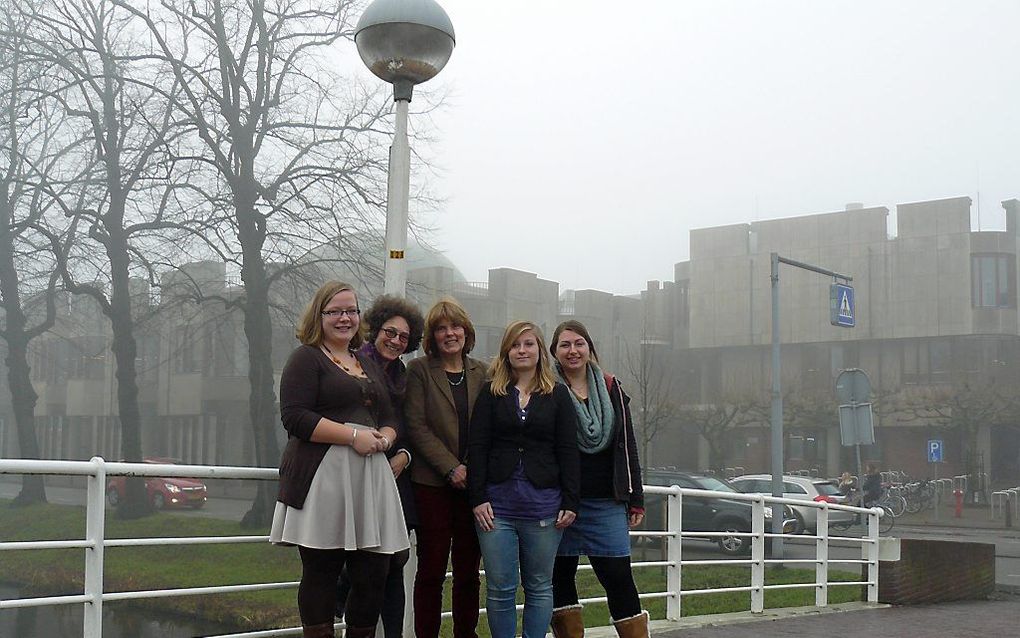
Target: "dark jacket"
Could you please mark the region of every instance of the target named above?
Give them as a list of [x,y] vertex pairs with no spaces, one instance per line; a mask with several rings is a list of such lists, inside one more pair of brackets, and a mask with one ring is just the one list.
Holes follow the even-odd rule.
[[[370,358],[360,353],[355,354],[371,383],[368,396],[344,401],[333,390],[336,384],[336,375],[342,375],[333,362],[315,346],[301,345],[292,353],[281,375],[280,399],[282,424],[290,436],[281,458],[278,501],[301,510],[315,474],[331,444],[309,441],[317,424],[323,417],[338,422],[357,422],[375,427],[389,426],[397,427],[396,419],[389,401],[382,372]],[[364,399],[370,399],[371,408],[365,406]]]
[[881,478],[881,474],[877,472],[873,474],[866,474],[863,484],[864,500],[866,505],[869,506],[880,499],[882,490]]
[[626,503],[630,507],[644,507],[642,476],[633,424],[629,407],[630,398],[623,390],[617,378],[607,374],[610,398],[614,408],[613,463],[613,489],[616,500]]
[[529,402],[527,419],[522,423],[517,414],[517,407],[513,395],[499,397],[492,394],[490,384],[486,382],[476,402],[469,431],[468,454],[468,494],[470,505],[474,507],[487,501],[486,486],[508,480],[519,462],[523,462],[524,474],[538,488],[560,487],[562,509],[578,512],[580,476],[576,415],[567,387],[557,382],[551,395],[532,394]]
[[[403,407],[406,391],[406,366],[399,358],[391,361],[381,355],[373,343],[367,341],[358,351],[371,358],[382,370],[390,396],[392,405],[399,425],[396,429],[397,440],[386,453],[387,459],[392,459],[395,455],[411,449],[406,433],[406,425],[403,418]],[[410,463],[395,480],[400,497],[407,530],[416,529],[420,524],[410,479],[411,471]],[[410,462],[414,462],[413,453]]]

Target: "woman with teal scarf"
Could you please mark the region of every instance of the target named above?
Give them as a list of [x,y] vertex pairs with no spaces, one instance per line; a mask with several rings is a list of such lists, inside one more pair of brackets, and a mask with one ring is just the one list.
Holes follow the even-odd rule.
[[580,554],[587,555],[595,574],[606,591],[610,614],[617,633],[624,638],[648,636],[648,613],[642,610],[631,570],[629,529],[641,523],[644,514],[641,472],[627,396],[616,379],[599,368],[594,342],[584,324],[571,320],[561,323],[555,330],[550,345],[560,379],[569,388],[578,423],[577,441],[581,454],[581,500],[575,523],[564,531],[554,564],[552,632],[556,638],[581,638],[584,634],[583,611],[578,598],[575,579]]

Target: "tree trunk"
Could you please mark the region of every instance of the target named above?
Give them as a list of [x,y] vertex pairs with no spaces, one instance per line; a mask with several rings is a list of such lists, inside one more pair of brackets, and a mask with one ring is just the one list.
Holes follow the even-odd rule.
[[[249,405],[256,461],[258,467],[276,466],[279,462],[280,451],[275,436],[275,405],[274,378],[271,353],[272,325],[269,310],[269,284],[262,252],[265,235],[264,221],[254,207],[254,188],[243,188],[240,197],[234,197],[243,258],[241,276],[245,289],[245,309],[244,326],[248,349],[249,379],[250,388]],[[256,496],[251,508],[243,517],[242,526],[259,527],[270,523],[275,505],[276,492],[272,483],[258,480]]]
[[[12,213],[9,203],[7,183],[0,187],[0,215],[0,294],[5,315],[5,327],[3,332],[8,348],[6,363],[8,367],[8,381],[18,438],[20,457],[27,459],[40,459],[40,451],[35,429],[34,412],[38,397],[31,382],[27,353],[29,337],[26,331],[26,320],[21,303],[19,285],[19,275],[14,262],[14,238],[11,231]],[[22,490],[14,500],[15,506],[46,502],[43,475],[22,475]]]
[[[112,331],[112,348],[116,365],[117,398],[121,435],[122,457],[129,462],[142,463],[141,429],[136,366],[137,346],[134,331],[129,284],[129,258],[127,238],[115,233],[108,240],[107,251],[110,262],[112,286],[109,309]],[[126,494],[118,507],[118,516],[122,518],[138,518],[152,512],[143,478],[129,477],[126,482]]]

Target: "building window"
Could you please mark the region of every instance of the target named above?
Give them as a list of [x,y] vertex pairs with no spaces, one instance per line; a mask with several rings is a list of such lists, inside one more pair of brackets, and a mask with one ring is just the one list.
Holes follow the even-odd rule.
[[1015,256],[1008,254],[974,254],[971,259],[972,267],[972,307],[1001,308],[1016,308]]

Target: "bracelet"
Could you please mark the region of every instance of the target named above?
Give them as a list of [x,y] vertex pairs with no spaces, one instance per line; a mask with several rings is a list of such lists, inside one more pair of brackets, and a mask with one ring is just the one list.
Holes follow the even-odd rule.
[[350,445],[352,448],[355,444],[356,438],[358,431],[357,429],[352,427],[352,437]]

